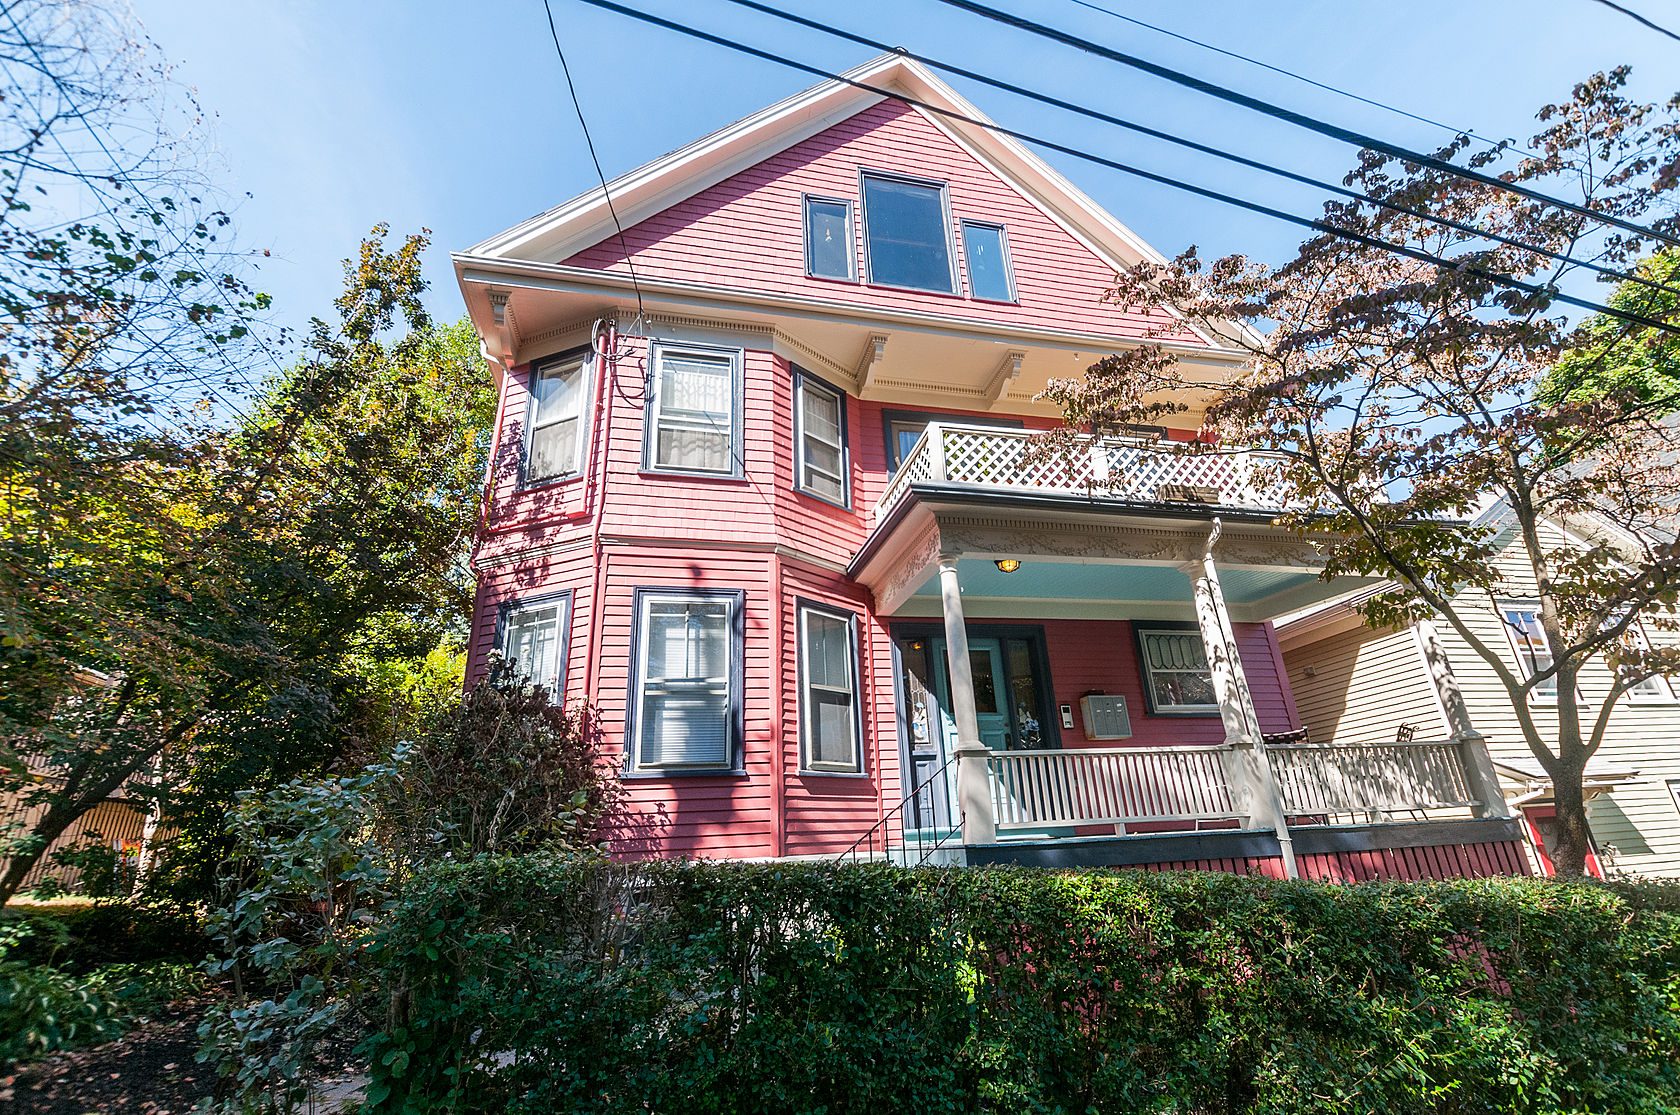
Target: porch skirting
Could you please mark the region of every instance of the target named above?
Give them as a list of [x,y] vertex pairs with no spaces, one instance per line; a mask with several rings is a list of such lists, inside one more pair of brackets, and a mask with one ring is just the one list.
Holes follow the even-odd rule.
[[[1518,824],[1511,817],[1449,821],[1396,822],[1373,825],[1291,825],[1290,834],[1302,878],[1348,882],[1378,879],[1431,879],[1529,874]],[[1281,851],[1276,832],[1270,829],[1221,829],[1192,832],[1065,838],[965,846],[963,852],[968,866],[1009,865],[1058,869],[1117,867],[1219,871],[1283,877]]]

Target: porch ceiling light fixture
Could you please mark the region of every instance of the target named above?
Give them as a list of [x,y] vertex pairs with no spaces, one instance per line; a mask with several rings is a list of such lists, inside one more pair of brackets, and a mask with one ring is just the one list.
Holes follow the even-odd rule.
[[1021,564],[1020,560],[1011,558],[994,560],[996,566],[1002,573],[1012,573],[1016,571],[1020,568]]

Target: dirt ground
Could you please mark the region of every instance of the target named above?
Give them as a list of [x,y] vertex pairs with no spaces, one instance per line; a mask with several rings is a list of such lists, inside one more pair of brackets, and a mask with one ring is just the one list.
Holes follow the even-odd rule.
[[[202,1003],[181,1004],[138,1026],[120,1040],[83,1050],[57,1054],[19,1069],[14,1076],[0,1077],[0,1115],[93,1115],[185,1115],[213,1092],[217,1076],[213,1067],[194,1061],[201,1042],[195,1031],[206,1006]],[[320,1065],[315,1115],[328,1115],[359,1094],[362,1077],[344,1050]]]

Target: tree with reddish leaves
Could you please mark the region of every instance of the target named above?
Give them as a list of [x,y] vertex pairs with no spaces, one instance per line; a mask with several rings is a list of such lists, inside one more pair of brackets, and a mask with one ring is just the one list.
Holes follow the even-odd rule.
[[[1084,378],[1053,381],[1045,395],[1062,407],[1070,427],[1058,436],[1064,450],[1120,424],[1155,421],[1207,399],[1195,453],[1250,446],[1275,452],[1274,479],[1296,508],[1280,524],[1329,534],[1326,575],[1383,576],[1394,585],[1364,606],[1366,622],[1379,627],[1426,618],[1449,625],[1498,678],[1509,698],[1511,719],[1554,784],[1560,839],[1553,858],[1562,874],[1580,874],[1591,846],[1581,781],[1619,699],[1642,680],[1680,671],[1674,607],[1680,594],[1680,551],[1674,538],[1680,499],[1680,434],[1666,396],[1639,377],[1592,374],[1635,361],[1680,329],[1674,269],[1645,266],[1633,285],[1668,296],[1634,300],[1653,311],[1572,323],[1560,310],[1559,293],[1603,301],[1612,282],[1680,235],[1674,202],[1680,179],[1680,97],[1664,105],[1636,104],[1624,96],[1626,69],[1594,76],[1537,115],[1542,128],[1525,150],[1503,143],[1486,150],[1464,136],[1440,152],[1519,188],[1508,190],[1366,150],[1345,183],[1364,198],[1327,204],[1320,234],[1280,268],[1235,256],[1205,264],[1192,249],[1169,263],[1146,262],[1120,276],[1109,298],[1123,305],[1172,304],[1186,326],[1250,354],[1242,370],[1210,385],[1205,366],[1185,367],[1156,339],[1098,362]],[[1519,589],[1534,612],[1539,644],[1522,667],[1488,608]],[[1576,680],[1594,658],[1610,666],[1614,685],[1597,707],[1581,699]],[[1528,565],[1519,579],[1503,576],[1493,561],[1501,532],[1513,532]],[[1597,390],[1560,390],[1552,371],[1567,361],[1571,384],[1596,383]],[[1548,200],[1554,197],[1625,224],[1608,223]]]

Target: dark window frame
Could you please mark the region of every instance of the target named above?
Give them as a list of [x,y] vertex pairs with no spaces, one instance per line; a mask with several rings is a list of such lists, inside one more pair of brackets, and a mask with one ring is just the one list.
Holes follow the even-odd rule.
[[509,619],[517,613],[562,603],[561,614],[559,618],[560,644],[557,649],[557,676],[551,692],[551,701],[560,705],[564,699],[568,675],[571,630],[575,590],[570,588],[526,597],[511,598],[498,604],[493,646],[500,654],[506,655],[506,638]]
[[1172,632],[1191,631],[1200,634],[1200,626],[1197,622],[1171,620],[1149,621],[1130,621],[1138,672],[1148,716],[1172,718],[1219,718],[1223,715],[1216,698],[1213,704],[1205,706],[1158,708],[1154,698],[1143,635],[1150,632]]
[[[962,241],[968,297],[972,300],[1004,305],[1019,305],[1019,294],[1013,270],[1013,263],[1007,226],[1000,222],[964,218],[959,220],[959,231]],[[998,233],[1008,297],[1000,299],[978,294],[974,290],[972,259],[969,254],[967,231],[969,227],[989,229]]]
[[[846,608],[811,598],[795,596],[796,680],[799,708],[799,774],[810,776],[868,778],[863,709],[864,697],[859,614]],[[810,703],[807,699],[807,670],[808,648],[804,620],[809,611],[846,622],[848,629],[848,651],[851,668],[855,762],[852,767],[816,766],[812,761],[809,717]]]
[[[858,205],[850,199],[807,193],[802,195],[801,209],[804,237],[804,263],[806,276],[823,281],[852,283],[856,284],[859,280],[858,252],[856,230],[857,224],[856,210]],[[813,202],[846,206],[846,214],[848,275],[842,277],[816,274],[813,268],[814,256],[812,251],[810,207]]]
[[[649,345],[648,366],[645,396],[641,472],[648,476],[741,480],[745,478],[744,453],[744,374],[745,350],[739,347],[656,340]],[[660,414],[659,384],[660,362],[667,353],[679,354],[690,353],[707,357],[723,356],[730,359],[732,380],[731,392],[730,471],[710,470],[662,466],[657,463],[657,437]]]
[[[849,444],[849,396],[843,389],[797,365],[792,365],[793,401],[795,443],[794,448],[794,488],[802,494],[848,511],[852,510],[852,463]],[[835,396],[838,403],[842,497],[838,502],[809,488],[806,481],[805,448],[805,426],[803,392],[807,383]]]
[[[962,278],[959,272],[954,223],[948,182],[894,172],[859,167],[859,206],[863,262],[860,273],[868,286],[961,298],[962,294]],[[866,183],[869,177],[937,190],[940,198],[943,230],[945,235],[949,276],[949,284],[945,289],[926,287],[909,286],[877,280],[874,276],[870,247]]]
[[[585,344],[531,362],[526,378],[527,402],[523,429],[521,435],[518,489],[524,490],[571,482],[582,478],[585,473],[591,430],[591,406],[593,402],[593,349]],[[578,446],[571,471],[536,479],[530,476],[531,448],[536,433],[537,387],[539,377],[547,370],[579,360],[583,389],[578,418]]]
[[[745,623],[744,616],[745,590],[660,585],[635,587],[632,598],[632,620],[624,735],[622,777],[630,779],[666,779],[692,777],[742,777],[746,775],[744,760],[744,695]],[[726,765],[707,767],[689,765],[645,766],[640,763],[640,724],[643,681],[642,627],[646,600],[659,597],[724,599],[729,602],[730,652],[728,707],[729,755]]]
[[898,449],[892,430],[894,424],[900,422],[943,422],[951,424],[989,426],[1007,429],[1025,429],[1023,419],[981,415],[977,416],[910,410],[882,409],[882,416],[884,445],[889,474],[895,473],[902,463],[898,458]]
[[[1063,747],[1054,684],[1051,674],[1046,629],[1039,624],[1006,624],[965,622],[964,627],[969,639],[1023,640],[1028,642],[1040,701],[1046,712],[1044,726],[1044,750],[1059,750]],[[889,624],[889,639],[896,643],[899,638],[946,639],[945,627],[940,623],[910,622]],[[1012,687],[1013,679],[1006,653],[1004,657],[1005,684]],[[1019,732],[1014,705],[1009,702],[1012,732]],[[902,725],[901,749],[909,749],[908,726]],[[944,667],[949,685],[949,662]],[[900,683],[895,673],[895,694]]]

